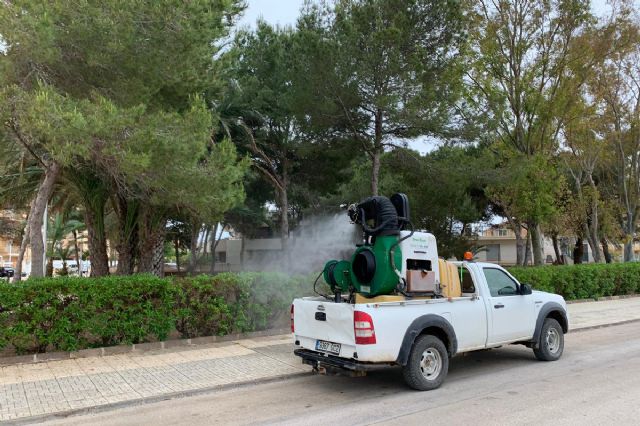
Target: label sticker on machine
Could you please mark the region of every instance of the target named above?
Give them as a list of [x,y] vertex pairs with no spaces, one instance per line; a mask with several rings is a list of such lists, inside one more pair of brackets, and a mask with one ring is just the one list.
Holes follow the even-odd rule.
[[341,347],[341,344],[321,340],[317,340],[316,343],[316,350],[317,350],[337,355],[339,355]]

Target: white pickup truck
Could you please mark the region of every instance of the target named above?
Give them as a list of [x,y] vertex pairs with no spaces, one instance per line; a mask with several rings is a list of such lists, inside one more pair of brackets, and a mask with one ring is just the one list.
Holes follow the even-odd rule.
[[466,352],[497,347],[508,344],[522,344],[533,349],[536,358],[547,361],[558,360],[564,351],[564,336],[569,327],[565,300],[558,295],[532,290],[530,286],[520,283],[506,270],[495,264],[466,262],[448,262],[448,267],[457,272],[461,291],[458,297],[427,298],[392,296],[369,298],[358,296],[350,302],[337,303],[330,298],[312,297],[295,299],[291,307],[291,326],[296,345],[295,354],[319,371],[343,370],[357,375],[384,365],[401,365],[406,384],[415,389],[430,390],[439,387],[447,375],[450,357]]

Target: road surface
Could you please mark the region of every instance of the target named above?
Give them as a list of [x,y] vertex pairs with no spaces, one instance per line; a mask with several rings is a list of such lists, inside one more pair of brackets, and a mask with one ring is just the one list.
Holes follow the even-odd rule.
[[403,384],[400,371],[396,368],[374,373],[362,378],[307,376],[283,381],[236,388],[188,398],[170,400],[51,421],[49,424],[79,425],[128,425],[151,424],[155,426],[181,424],[195,425],[228,424],[283,424],[328,425],[373,424],[555,424],[640,424],[640,322],[567,334],[564,357],[558,362],[540,362],[535,360],[531,350],[516,345],[457,357],[452,360],[448,378],[439,390],[428,392],[413,392]]

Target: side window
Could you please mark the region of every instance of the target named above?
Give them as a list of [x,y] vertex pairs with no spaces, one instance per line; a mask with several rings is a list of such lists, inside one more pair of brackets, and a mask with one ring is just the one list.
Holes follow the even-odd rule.
[[493,268],[483,268],[487,283],[492,297],[497,297],[517,295],[517,283],[501,270]]
[[465,267],[459,267],[459,273],[461,277],[461,285],[462,293],[475,293],[476,289],[470,271]]

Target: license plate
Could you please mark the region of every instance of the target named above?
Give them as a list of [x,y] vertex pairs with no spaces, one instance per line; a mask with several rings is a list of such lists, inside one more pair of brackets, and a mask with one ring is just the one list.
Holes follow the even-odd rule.
[[333,354],[338,355],[340,354],[341,344],[325,341],[321,340],[317,340],[316,345],[316,350]]

